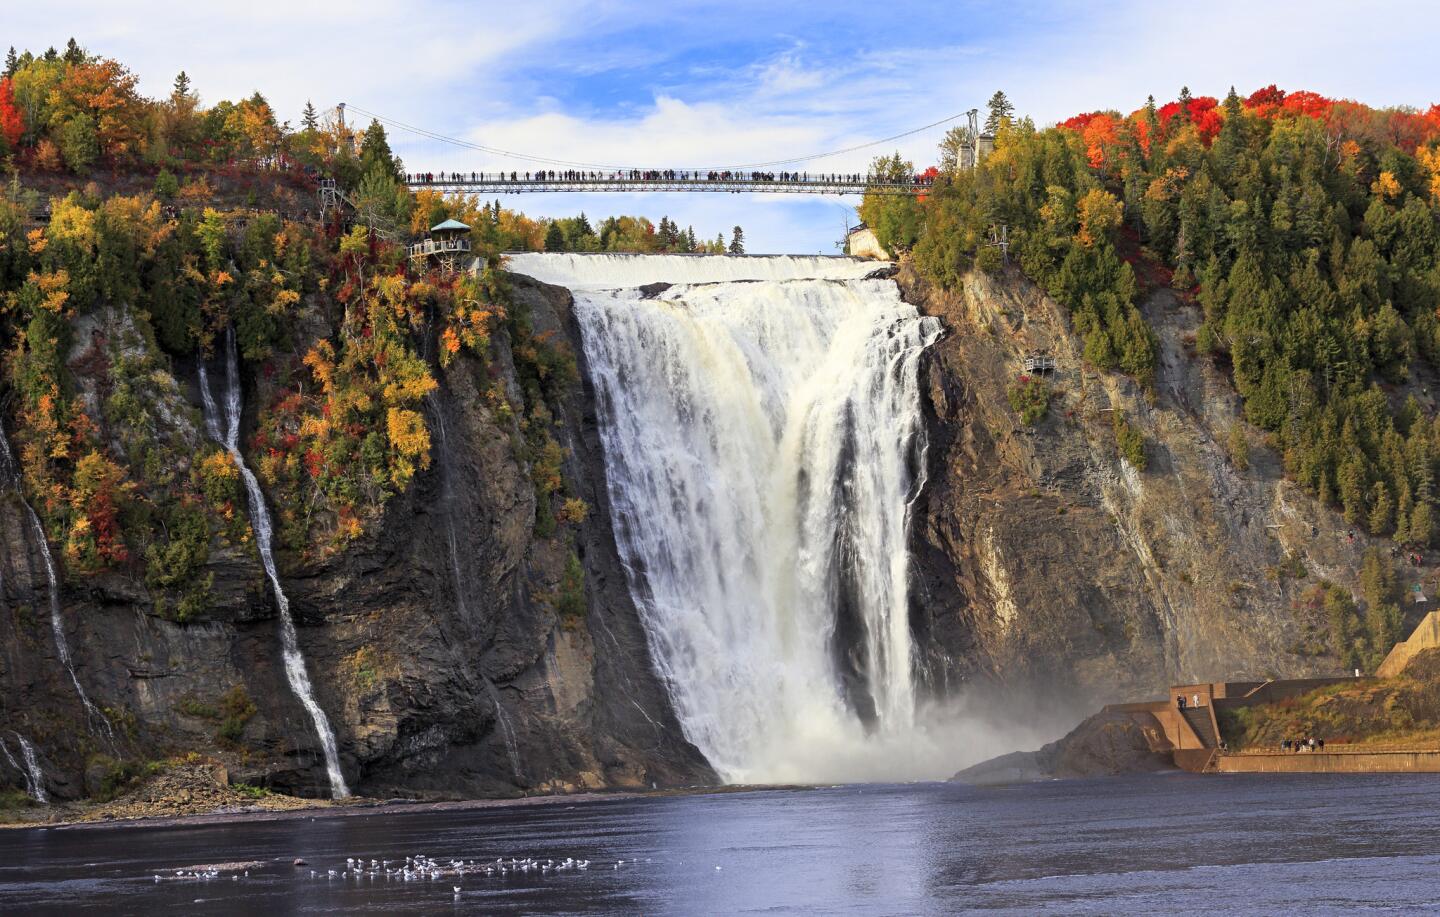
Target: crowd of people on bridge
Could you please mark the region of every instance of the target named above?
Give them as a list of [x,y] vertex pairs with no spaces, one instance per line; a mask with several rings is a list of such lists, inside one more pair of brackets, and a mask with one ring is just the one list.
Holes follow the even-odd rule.
[[705,172],[680,170],[635,170],[617,171],[549,170],[518,172],[432,172],[406,173],[406,184],[416,185],[465,183],[482,184],[591,183],[596,184],[641,183],[776,183],[810,185],[874,185],[927,187],[933,184],[933,177],[915,174],[898,178],[861,173],[826,173],[753,171],[713,170]]

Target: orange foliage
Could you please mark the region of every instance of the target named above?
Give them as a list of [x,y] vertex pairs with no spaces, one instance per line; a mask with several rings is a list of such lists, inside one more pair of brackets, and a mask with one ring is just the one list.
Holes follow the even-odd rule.
[[117,61],[102,58],[66,67],[64,78],[54,92],[63,103],[89,115],[94,119],[101,150],[107,154],[124,153],[139,138],[141,123],[139,112],[140,99],[136,91],[137,78]]
[[1099,113],[1092,118],[1082,131],[1082,136],[1086,145],[1087,157],[1092,168],[1099,169],[1103,168],[1107,162],[1108,148],[1116,144],[1119,138],[1119,122],[1109,114]]

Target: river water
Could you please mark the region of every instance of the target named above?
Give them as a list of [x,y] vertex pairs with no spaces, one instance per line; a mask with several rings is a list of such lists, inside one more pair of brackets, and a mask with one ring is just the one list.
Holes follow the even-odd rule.
[[[686,796],[621,798],[447,812],[311,818],[202,826],[0,831],[0,910],[6,913],[247,914],[266,913],[707,914],[947,914],[973,911],[1004,914],[1343,913],[1374,909],[1410,913],[1440,910],[1440,865],[1434,799],[1440,783],[1434,776],[1175,775],[985,788],[945,784],[867,785]],[[349,857],[398,859],[419,853],[438,860],[524,857],[591,860],[587,871],[414,881],[325,878]],[[240,879],[154,881],[154,874],[206,862],[269,860]]]

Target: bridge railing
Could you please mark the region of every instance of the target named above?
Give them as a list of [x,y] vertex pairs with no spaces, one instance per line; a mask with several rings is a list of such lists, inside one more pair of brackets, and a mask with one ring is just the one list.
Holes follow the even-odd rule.
[[553,178],[510,178],[508,173],[420,173],[406,176],[408,186],[413,189],[453,190],[486,193],[591,192],[647,191],[733,193],[759,191],[776,193],[918,195],[929,193],[933,186],[929,180],[885,181],[863,176],[831,176],[773,178],[744,176],[716,177],[678,173],[677,177],[649,176],[639,178],[582,173]]

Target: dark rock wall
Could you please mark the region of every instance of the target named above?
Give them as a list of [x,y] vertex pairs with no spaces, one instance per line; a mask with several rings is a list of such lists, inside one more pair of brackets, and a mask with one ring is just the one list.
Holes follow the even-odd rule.
[[[480,795],[609,786],[643,787],[711,782],[715,776],[678,727],[666,693],[655,675],[611,533],[601,451],[588,388],[575,386],[558,416],[568,485],[592,507],[588,520],[551,540],[534,535],[536,500],[528,466],[517,456],[518,426],[491,409],[484,395],[494,379],[518,392],[507,342],[498,334],[488,362],[461,355],[440,376],[440,386],[425,405],[432,432],[432,465],[387,504],[382,524],[316,565],[279,561],[316,695],[337,733],[345,773],[354,791],[367,794]],[[193,750],[223,757],[233,778],[318,796],[326,791],[323,763],[309,719],[287,685],[281,661],[274,606],[254,549],[213,552],[215,606],[204,621],[180,625],[157,615],[142,582],[120,575],[65,579],[62,590],[66,628],[80,681],[113,723],[115,738],[87,719],[53,647],[44,567],[17,495],[0,495],[0,583],[6,606],[0,621],[0,734],[19,750],[9,730],[19,730],[38,747],[51,790],[62,797],[82,794],[86,769],[104,772],[105,759],[152,759]],[[553,332],[582,354],[568,292],[515,277],[515,295],[540,332]],[[564,623],[554,609],[562,572],[573,549],[585,568],[587,614]],[[256,707],[237,738],[217,739],[221,720],[214,712],[238,686]],[[199,436],[198,397],[191,387],[169,411]],[[247,378],[247,427],[263,391],[263,381]],[[23,786],[18,776],[0,759],[0,780]],[[176,366],[177,376],[193,375],[193,367]]]

